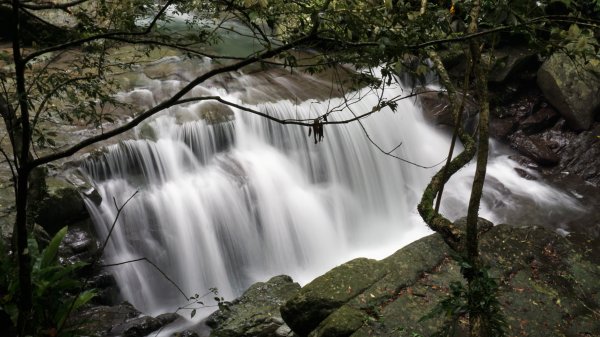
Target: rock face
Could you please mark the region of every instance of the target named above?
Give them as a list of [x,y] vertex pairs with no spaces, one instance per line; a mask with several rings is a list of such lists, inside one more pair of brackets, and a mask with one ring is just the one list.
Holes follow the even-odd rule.
[[[381,261],[362,259],[353,260],[332,270],[307,285],[280,309],[287,324],[300,336],[323,337],[401,336],[430,335],[440,328],[442,320],[437,318],[420,321],[437,303],[448,295],[450,281],[462,281],[459,265],[448,257],[449,252],[439,235],[435,234],[419,240]],[[597,279],[600,268],[566,239],[544,228],[498,225],[481,235],[480,247],[482,260],[491,267],[490,273],[501,285],[499,296],[506,318],[509,336],[596,336],[600,334],[600,321],[595,310],[600,304],[600,284]],[[458,329],[464,331],[465,326],[460,323]]]
[[272,278],[266,282],[255,283],[240,297],[227,306],[215,312],[208,318],[207,323],[213,330],[210,336],[217,337],[266,337],[277,336],[284,337],[290,335],[290,329],[285,325],[278,308],[301,289],[299,284],[294,282],[289,276],[281,275]]
[[590,63],[586,64],[582,61],[575,62],[564,54],[558,53],[551,56],[542,66],[538,71],[538,75],[537,82],[544,95],[550,102],[564,117],[568,122],[570,126],[576,130],[588,130],[593,122],[595,115],[600,107],[600,79],[594,75],[597,75],[600,67],[593,67]]
[[[561,162],[559,166],[560,172],[567,172],[576,174],[587,181],[597,186],[600,186],[600,137],[600,124],[596,124],[592,130],[579,133],[570,137],[562,137],[555,142],[559,143],[560,139],[566,140],[566,138],[570,138],[557,150],[561,158]],[[549,132],[547,136],[551,139],[555,133]]]

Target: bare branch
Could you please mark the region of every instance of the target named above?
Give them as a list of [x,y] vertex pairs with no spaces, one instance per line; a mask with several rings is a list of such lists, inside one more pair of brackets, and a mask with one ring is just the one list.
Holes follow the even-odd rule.
[[176,282],[175,282],[152,261],[145,257],[140,258],[121,262],[118,263],[106,264],[99,266],[104,268],[107,267],[111,267],[123,265],[127,264],[141,261],[145,261],[148,263],[158,271],[167,281],[173,285],[186,300],[189,300],[189,298],[183,290],[178,286]]
[[109,232],[102,245],[97,255],[97,257],[94,262],[94,264],[98,262],[97,261],[102,255],[104,251],[113,232],[121,213],[127,204],[137,195],[139,191],[135,191],[124,203],[120,206],[117,205],[116,199],[113,198],[113,200],[117,213],[113,222],[110,228]]

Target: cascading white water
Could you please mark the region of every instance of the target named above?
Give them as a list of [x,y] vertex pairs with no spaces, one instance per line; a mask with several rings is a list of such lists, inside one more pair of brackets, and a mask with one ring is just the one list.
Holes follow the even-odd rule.
[[[429,232],[418,216],[416,206],[424,187],[437,168],[428,170],[409,165],[378,151],[368,140],[366,134],[385,150],[403,144],[394,154],[426,166],[444,160],[449,144],[448,137],[424,123],[413,100],[407,99],[400,102],[396,113],[386,108],[359,123],[325,126],[325,141],[316,145],[304,127],[284,126],[233,108],[232,121],[212,124],[199,117],[216,106],[205,102],[175,107],[138,129],[139,137],[110,146],[104,154],[86,161],[83,169],[95,182],[104,202],[99,206],[88,204],[101,238],[105,237],[116,215],[113,197],[119,205],[136,191],[141,191],[126,207],[120,216],[106,253],[108,262],[117,262],[146,257],[156,264],[190,296],[216,286],[226,299],[232,299],[253,282],[278,274],[288,274],[302,284],[337,264],[356,256],[382,257]],[[187,302],[172,284],[148,263],[139,262],[112,268],[123,296],[138,308],[150,314],[172,311]],[[536,194],[529,197],[534,203],[558,206],[576,207],[568,197],[539,182],[521,179],[503,157],[495,157],[490,164],[490,178],[501,182],[487,189],[482,214],[494,220],[504,220],[494,211],[495,201],[504,200],[502,187],[516,195],[525,194],[531,187],[552,195]],[[283,118],[310,119],[322,114],[329,108],[343,102],[340,98],[324,102],[305,101],[298,104],[283,99],[249,107]],[[446,212],[455,218],[465,214],[470,171],[466,169],[447,186]],[[340,120],[371,110],[378,102],[377,94],[364,92],[361,100],[329,118]],[[124,97],[138,96],[155,102],[163,84],[173,86],[172,82],[153,81],[154,87],[127,93]],[[243,94],[205,86],[202,91],[239,103]],[[384,96],[393,97],[406,92],[400,87],[386,89]],[[252,77],[238,79],[250,87]],[[146,140],[140,135],[153,135]]]

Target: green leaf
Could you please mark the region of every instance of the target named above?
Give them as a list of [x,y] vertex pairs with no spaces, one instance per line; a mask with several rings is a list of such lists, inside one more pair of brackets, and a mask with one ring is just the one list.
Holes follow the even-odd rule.
[[43,268],[48,266],[55,261],[57,255],[58,249],[60,244],[67,232],[68,228],[67,225],[57,232],[57,233],[52,239],[47,248],[43,252],[42,254],[40,267]]
[[57,326],[62,326],[65,320],[69,317],[70,313],[75,311],[90,301],[94,297],[96,296],[96,292],[92,289],[93,290],[88,290],[84,291],[78,295],[74,302],[66,301],[57,312],[55,319]]
[[191,312],[191,318],[193,318],[194,317],[196,313],[196,309],[193,309]]

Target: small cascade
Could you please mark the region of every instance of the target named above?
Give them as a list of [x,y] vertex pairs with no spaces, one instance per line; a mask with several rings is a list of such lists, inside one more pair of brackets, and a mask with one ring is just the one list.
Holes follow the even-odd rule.
[[[449,145],[448,137],[425,123],[413,99],[400,100],[396,113],[386,108],[359,122],[325,126],[324,140],[317,144],[307,135],[308,129],[291,125],[281,125],[240,110],[200,102],[174,107],[140,127],[135,138],[107,147],[104,153],[87,160],[82,168],[94,181],[103,199],[101,206],[88,205],[100,236],[105,237],[117,215],[115,203],[119,205],[139,190],[120,215],[106,252],[107,263],[115,263],[145,257],[154,263],[188,295],[205,292],[212,287],[218,288],[221,296],[231,300],[253,282],[278,274],[288,274],[303,284],[334,266],[356,256],[383,257],[429,232],[417,213],[416,205],[427,182],[439,167],[423,169],[383,154],[370,141],[387,151],[401,145],[393,154],[425,166],[431,166],[443,161]],[[573,209],[578,206],[569,197],[537,181],[524,180],[511,168],[517,166],[501,154],[491,159],[488,180],[496,182],[487,186],[481,214],[497,221],[503,221],[497,210],[504,212],[516,205],[511,196],[526,196],[535,204]],[[176,288],[149,263],[141,261],[112,268],[124,297],[142,311],[152,314],[173,311],[187,302]],[[208,86],[198,90],[281,118],[312,119],[339,105],[339,111],[330,115],[330,120],[343,120],[372,110],[378,103],[378,92],[358,92],[362,99],[345,108],[340,98],[319,102],[312,100],[298,102],[276,99],[257,104],[246,104],[239,99],[247,93],[225,91]],[[455,218],[465,214],[472,171],[464,168],[446,189],[445,212]],[[122,94],[129,100],[138,94],[146,105],[165,90],[153,81],[153,87]],[[399,86],[387,88],[382,96],[390,98],[409,92]],[[223,114],[215,121],[208,117],[216,112]],[[244,76],[245,86],[252,79]],[[531,188],[541,192],[532,195]]]

